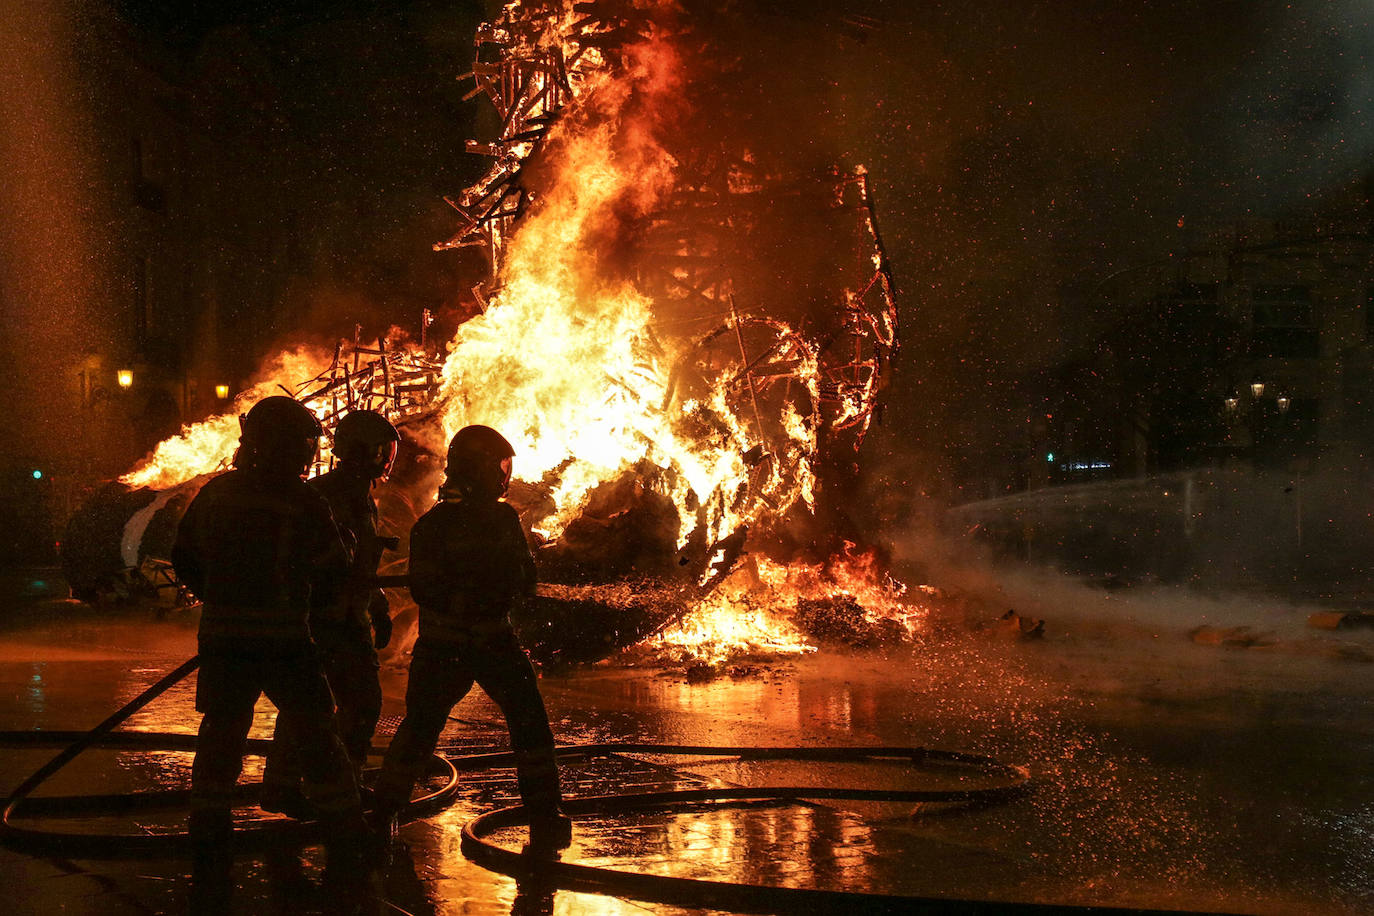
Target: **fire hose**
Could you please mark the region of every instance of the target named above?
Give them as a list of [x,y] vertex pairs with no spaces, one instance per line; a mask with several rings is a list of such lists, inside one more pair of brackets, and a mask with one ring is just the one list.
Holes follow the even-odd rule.
[[[11,791],[0,819],[0,844],[26,852],[98,859],[185,854],[188,848],[186,832],[134,834],[74,833],[40,830],[15,824],[16,818],[61,814],[109,814],[165,807],[189,800],[188,790],[30,798],[31,793],[84,751],[93,747],[139,750],[195,750],[195,735],[146,732],[114,732],[117,726],[198,667],[198,657],[191,658],[89,732],[37,731],[0,732],[0,746],[31,747],[61,745],[65,748]],[[1022,767],[1003,764],[981,755],[908,747],[740,747],[623,743],[560,746],[556,752],[560,763],[625,754],[691,755],[752,760],[798,760],[844,762],[884,759],[951,763],[975,767],[988,775],[1008,778],[1007,784],[977,789],[939,790],[874,790],[809,787],[735,787],[573,798],[564,801],[569,814],[592,814],[709,801],[774,799],[788,801],[823,798],[900,802],[993,803],[1024,793],[1030,776]],[[446,778],[442,787],[412,800],[403,814],[405,821],[440,810],[452,801],[458,792],[459,774],[515,765],[512,751],[487,751],[456,756],[435,755],[432,762],[435,775]],[[502,872],[510,863],[505,850],[483,841],[489,831],[523,820],[523,809],[518,806],[483,814],[464,829],[463,848],[469,857]],[[266,842],[307,842],[317,837],[317,824],[292,820],[272,820],[236,831],[236,846],[258,848]],[[262,752],[271,744],[269,739],[250,739],[247,749]],[[242,786],[237,801],[252,802],[256,786]]]
[[[0,732],[0,745],[45,746],[67,744],[60,752],[16,787],[6,800],[0,819],[0,844],[31,853],[97,859],[188,854],[189,838],[185,831],[148,834],[71,833],[40,830],[15,824],[15,816],[50,814],[103,814],[162,807],[190,800],[187,790],[168,790],[107,795],[64,796],[29,799],[32,792],[90,747],[116,747],[146,750],[194,750],[197,736],[146,732],[114,732],[119,725],[199,667],[199,656],[193,656],[88,732]],[[235,845],[241,848],[259,848],[268,843],[306,842],[320,835],[318,823],[289,820],[273,820],[235,831]],[[448,760],[436,754],[431,765],[448,780],[438,789],[413,800],[404,813],[409,818],[443,808],[459,790],[458,772]],[[249,749],[264,751],[271,741],[258,739],[248,741]],[[244,787],[243,800],[249,800],[255,787]]]
[[[792,910],[804,907],[825,911],[870,912],[890,911],[1036,914],[1052,912],[1151,913],[1164,911],[980,901],[761,885],[629,872],[519,853],[491,842],[491,834],[505,827],[529,823],[526,811],[519,805],[484,813],[464,826],[460,848],[468,858],[493,871],[566,889],[626,896],[665,904],[756,911]],[[573,817],[641,813],[691,806],[761,803],[805,804],[818,799],[935,803],[992,804],[1026,793],[1030,777],[1026,769],[981,755],[914,747],[739,747],[626,743],[604,743],[557,748],[560,762],[627,754],[705,756],[751,760],[801,760],[823,762],[898,760],[969,767],[1006,782],[986,788],[943,790],[867,789],[813,786],[717,787],[568,798],[563,805]],[[21,815],[112,813],[167,806],[190,798],[186,790],[30,798],[33,791],[87,749],[94,747],[151,750],[193,750],[194,735],[114,731],[120,724],[197,668],[200,659],[193,656],[88,732],[56,731],[0,732],[0,746],[66,746],[9,794],[0,819],[0,844],[31,854],[95,859],[179,855],[189,852],[187,833],[134,834],[68,833],[38,830],[13,823]],[[458,795],[459,773],[513,766],[515,759],[511,750],[433,757],[434,773],[445,780],[441,787],[413,800],[402,816],[408,821],[445,808]],[[272,820],[235,831],[235,846],[242,850],[286,843],[303,844],[319,838],[318,823]],[[270,741],[252,738],[248,749],[264,751]],[[255,786],[240,787],[243,801],[250,801]],[[390,901],[381,901],[398,913],[407,912]]]

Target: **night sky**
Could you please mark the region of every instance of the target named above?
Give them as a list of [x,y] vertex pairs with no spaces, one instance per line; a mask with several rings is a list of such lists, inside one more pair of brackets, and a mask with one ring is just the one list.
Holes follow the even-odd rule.
[[[687,4],[721,25],[721,52],[746,55],[745,76],[776,111],[759,119],[764,134],[785,123],[787,141],[813,159],[867,164],[873,176],[878,218],[902,294],[904,351],[890,399],[893,428],[931,443],[999,383],[1079,350],[1120,317],[1095,291],[1110,274],[1203,245],[1210,231],[1249,218],[1278,216],[1364,182],[1374,144],[1370,22],[1366,5],[1354,2],[1116,2],[808,3]],[[298,306],[269,321],[267,330],[287,335],[301,322],[335,334],[355,320],[406,322],[477,268],[465,254],[433,254],[428,247],[452,231],[440,197],[460,190],[486,163],[462,152],[462,140],[495,132],[485,100],[460,101],[474,26],[495,11],[461,3],[282,2],[197,4],[120,0],[114,15],[186,62],[230,36],[248,34],[266,57],[258,70],[283,130],[298,140],[299,161],[263,163],[322,204],[305,247],[333,252],[297,290]],[[338,300],[319,289],[349,288],[350,307],[327,329]],[[1,37],[9,48],[31,42],[15,20]],[[11,98],[5,118],[26,117]]]
[[[873,171],[882,228],[903,290],[909,350],[1021,367],[1054,358],[1109,316],[1062,313],[1059,291],[1080,292],[1113,271],[1197,244],[1209,230],[1249,216],[1269,217],[1363,178],[1374,150],[1374,73],[1370,68],[1374,40],[1367,5],[1354,2],[1195,2],[1162,0],[1093,4],[1056,0],[1012,3],[769,3],[728,5],[754,27],[761,61],[779,106],[804,111],[802,137]],[[128,0],[126,9],[174,40],[192,43],[210,29],[234,22],[289,38],[311,23],[362,16],[384,41],[403,30],[430,29],[430,37],[472,20],[471,4],[382,4],[388,13],[372,14],[375,3],[224,3],[188,18],[173,5]],[[437,187],[455,174],[440,150],[455,150],[484,105],[475,99],[451,132],[418,141],[435,154],[431,176],[409,151],[416,137],[328,152],[361,181],[405,169],[407,179]],[[420,72],[365,70],[355,75],[416,87],[399,102],[415,105],[414,120],[433,128],[452,101],[447,60],[431,54]],[[366,86],[320,102],[317,116],[344,122],[365,116]],[[795,97],[796,87],[826,83],[831,93],[814,106]],[[380,126],[398,132],[404,115]],[[310,49],[323,66],[329,48]]]

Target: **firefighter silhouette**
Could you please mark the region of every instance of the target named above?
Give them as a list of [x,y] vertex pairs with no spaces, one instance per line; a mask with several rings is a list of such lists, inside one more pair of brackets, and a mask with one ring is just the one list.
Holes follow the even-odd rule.
[[410,589],[419,609],[419,629],[407,686],[405,716],[385,756],[376,788],[375,826],[386,835],[394,831],[396,814],[408,802],[413,786],[424,771],[452,709],[476,682],[501,709],[510,733],[522,801],[530,816],[531,846],[556,850],[570,843],[571,821],[563,815],[553,737],[533,667],[513,629],[508,615],[515,601],[534,592],[535,567],[516,512],[503,500],[509,484],[514,451],[504,437],[487,426],[467,426],[454,435],[448,451],[445,479],[438,503],[415,523],[410,536]]
[[300,723],[295,737],[301,748],[304,792],[327,826],[330,865],[361,852],[365,829],[352,768],[335,728],[330,690],[310,637],[307,619],[312,602],[328,602],[347,576],[350,558],[324,499],[302,479],[316,452],[322,430],[316,418],[294,399],[279,396],[262,399],[241,419],[241,438],[233,469],[209,481],[190,504],[179,526],[171,557],[178,577],[203,603],[198,639],[201,660],[195,706],[202,716],[192,771],[190,834],[197,877],[227,882],[232,836],[231,807],[257,699],[264,692],[281,713]]
[[[312,607],[310,629],[334,697],[338,730],[359,782],[380,715],[382,700],[377,649],[385,648],[391,637],[392,626],[386,594],[372,584],[384,549],[395,541],[378,535],[376,505],[371,495],[372,484],[389,476],[399,441],[397,431],[385,417],[372,410],[358,410],[345,415],[336,426],[333,450],[339,464],[332,470],[308,482],[327,501],[342,534],[354,547],[354,559],[346,582],[332,601]],[[287,713],[279,715],[273,745],[267,756],[260,806],[265,810],[300,817],[315,814],[300,787],[302,762],[293,733],[298,726]]]

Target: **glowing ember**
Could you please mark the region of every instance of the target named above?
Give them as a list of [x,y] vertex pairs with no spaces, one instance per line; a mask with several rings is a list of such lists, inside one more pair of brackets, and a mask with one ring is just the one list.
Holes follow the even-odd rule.
[[[909,639],[919,634],[927,611],[908,594],[908,588],[881,571],[875,556],[848,543],[843,553],[820,564],[783,564],[760,558],[725,582],[716,593],[703,601],[684,618],[644,644],[673,660],[717,665],[753,656],[799,654],[815,651],[814,643],[825,637],[857,644],[895,637]],[[857,612],[854,619],[845,621],[843,632],[812,625],[801,609],[835,603]]]
[[816,651],[791,622],[789,610],[772,602],[766,593],[753,595],[746,591],[725,587],[722,591],[700,603],[683,619],[645,642],[644,646],[675,662],[694,662],[714,665],[754,656],[800,655]]

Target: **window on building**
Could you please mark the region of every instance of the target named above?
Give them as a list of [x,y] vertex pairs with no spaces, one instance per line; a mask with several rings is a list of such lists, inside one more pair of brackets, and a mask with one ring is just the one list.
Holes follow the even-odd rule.
[[1256,286],[1253,295],[1253,320],[1249,354],[1255,358],[1316,358],[1319,354],[1319,335],[1314,319],[1309,286]]

